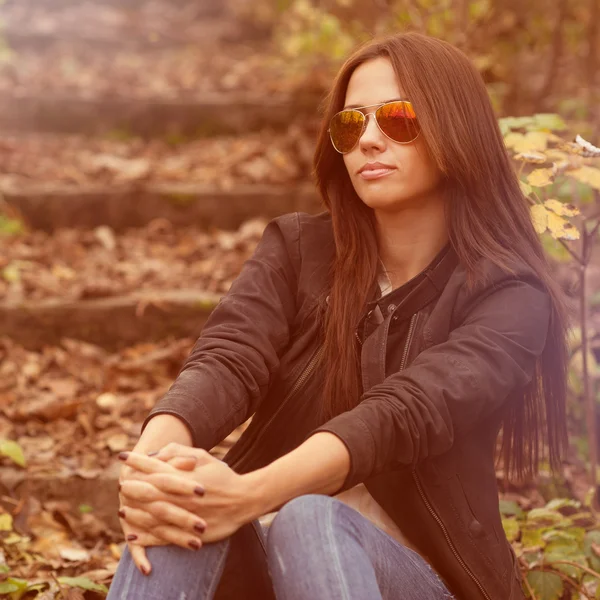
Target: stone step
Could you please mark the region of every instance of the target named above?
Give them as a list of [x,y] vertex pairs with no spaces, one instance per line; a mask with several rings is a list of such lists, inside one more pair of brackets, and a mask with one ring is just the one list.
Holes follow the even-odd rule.
[[315,190],[311,184],[291,185],[252,185],[238,184],[227,190],[208,185],[194,184],[141,184],[126,186],[115,186],[63,187],[50,184],[34,186],[27,189],[0,189],[5,201],[20,214],[31,228],[49,231],[65,227],[90,229],[106,224],[116,231],[145,225],[156,218],[165,218],[176,226],[195,225],[204,228],[236,229],[246,220],[260,216],[270,219],[283,214],[296,211],[314,213],[323,210]]
[[320,98],[312,95],[291,97],[283,96],[267,96],[249,93],[237,93],[225,94],[211,93],[203,94],[201,100],[163,100],[159,99],[112,97],[101,99],[91,99],[67,95],[50,94],[43,96],[24,93],[1,93],[0,98],[0,131],[15,133],[29,133],[33,132],[92,135],[101,135],[117,131],[127,135],[138,135],[146,138],[170,136],[203,137],[225,134],[239,134],[268,128],[282,130],[301,115],[313,116]]
[[26,301],[18,303],[0,303],[0,337],[4,336],[29,349],[38,350],[47,345],[58,345],[64,337],[88,342],[112,350],[142,342],[154,342],[173,337],[197,337],[212,310],[220,300],[221,295],[198,290],[184,289],[175,291],[158,290],[154,292],[148,290],[135,294],[113,297],[72,301],[56,298],[36,302]]
[[10,49],[15,52],[32,51],[40,53],[46,52],[58,44],[68,41],[75,46],[105,53],[114,53],[121,50],[136,50],[151,53],[161,50],[184,47],[191,44],[218,44],[263,43],[268,35],[268,30],[257,27],[251,27],[235,21],[212,17],[207,19],[190,33],[178,31],[153,31],[149,29],[132,35],[121,28],[112,28],[108,31],[98,30],[91,33],[78,27],[66,28],[56,31],[47,31],[13,25],[5,26],[2,32],[2,37]]
[[[89,0],[82,2],[82,0],[3,0],[3,6],[8,7],[15,5],[19,5],[39,11],[41,9],[49,10],[70,9],[77,9],[83,4],[93,5],[99,3],[112,6],[124,10],[138,10],[149,4],[152,4],[151,0]],[[189,6],[194,6],[199,13],[205,15],[217,15],[222,14],[227,11],[228,5],[227,0],[168,0],[174,5],[182,7]]]

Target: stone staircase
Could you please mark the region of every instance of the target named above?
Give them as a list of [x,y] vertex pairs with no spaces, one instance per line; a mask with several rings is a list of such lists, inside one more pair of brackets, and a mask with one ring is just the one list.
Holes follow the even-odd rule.
[[[265,59],[274,51],[264,30],[239,22],[223,0],[109,0],[83,3],[75,0],[5,0],[0,9],[8,51],[0,67],[0,197],[8,211],[21,215],[31,231],[51,235],[68,227],[93,232],[109,231],[117,240],[130,228],[164,222],[175,228],[196,227],[198,231],[235,230],[254,218],[270,219],[290,211],[322,211],[309,176],[319,94],[285,82],[280,65]],[[65,339],[91,343],[108,352],[167,339],[196,338],[221,293],[192,287],[179,289],[142,289],[124,294],[78,299],[49,293],[44,299],[0,297],[0,335],[40,358],[59,350]],[[0,488],[11,497],[61,500],[92,505],[97,515],[117,530],[117,462],[98,441],[98,472],[93,478],[66,472],[0,467]],[[140,422],[133,421],[124,432],[130,448],[137,438]],[[94,423],[86,418],[78,435],[94,436]],[[0,403],[0,438],[6,424]],[[0,249],[0,272],[15,265],[3,263]]]

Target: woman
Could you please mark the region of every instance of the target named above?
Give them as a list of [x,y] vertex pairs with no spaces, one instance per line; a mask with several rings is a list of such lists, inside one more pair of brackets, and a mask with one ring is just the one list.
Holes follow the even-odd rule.
[[[410,32],[367,44],[343,65],[331,92],[315,156],[317,183],[327,211],[316,216],[295,213],[276,218],[268,225],[254,254],[213,313],[171,389],[149,414],[134,452],[124,453],[120,516],[129,541],[108,598],[170,598],[401,599],[436,600],[444,598],[502,600],[523,598],[517,561],[501,527],[494,464],[496,439],[502,427],[504,468],[519,477],[534,475],[543,443],[555,469],[565,448],[566,321],[560,293],[551,276],[481,78],[464,55],[448,43]],[[254,413],[250,426],[222,463],[206,452]],[[278,510],[271,526],[264,532],[257,518]]]

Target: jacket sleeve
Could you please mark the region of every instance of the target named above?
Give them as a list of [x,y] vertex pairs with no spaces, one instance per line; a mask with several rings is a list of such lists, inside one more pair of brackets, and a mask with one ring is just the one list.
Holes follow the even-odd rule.
[[267,390],[273,373],[278,369],[281,353],[289,341],[292,324],[296,315],[297,279],[300,261],[299,248],[300,227],[297,213],[290,213],[274,219],[267,225],[252,257],[246,261],[240,273],[208,318],[197,341],[168,392],[153,408],[142,425],[142,431],[153,416],[166,413],[180,418],[191,430],[194,446],[209,450],[253,414]]
[[383,471],[419,463],[428,457],[443,453],[451,447],[455,438],[468,431],[499,408],[512,391],[526,385],[532,379],[536,360],[544,348],[550,320],[550,298],[537,282],[507,279],[487,288],[470,300],[447,340],[422,351],[408,367],[391,375],[364,393],[358,406],[332,419],[315,431],[328,431],[338,436],[347,446],[351,460],[350,471],[341,491]]

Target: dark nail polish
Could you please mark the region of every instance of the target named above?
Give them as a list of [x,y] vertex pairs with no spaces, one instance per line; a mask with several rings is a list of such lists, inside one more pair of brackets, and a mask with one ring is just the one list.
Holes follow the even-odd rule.
[[120,517],[124,519],[125,517],[125,511],[121,509],[119,509],[118,514]]
[[201,533],[204,533],[205,529],[206,528],[204,524],[200,523],[195,523],[194,525],[194,529]]
[[120,460],[126,461],[130,453],[126,452],[121,452],[120,454],[119,452],[118,459]]
[[149,571],[147,567],[145,566],[141,566],[141,569],[144,575],[148,575],[149,573]]
[[197,541],[193,540],[188,543],[189,547],[195,550],[199,550],[200,549],[200,545]]
[[194,489],[194,493],[200,496],[204,496],[205,492],[204,488],[202,486],[198,486]]
[[160,452],[156,451],[152,451],[154,452],[150,452],[146,455],[149,456],[154,456],[158,454]]
[[134,534],[129,534],[126,539],[128,540],[126,541],[133,541],[138,539],[138,536]]

